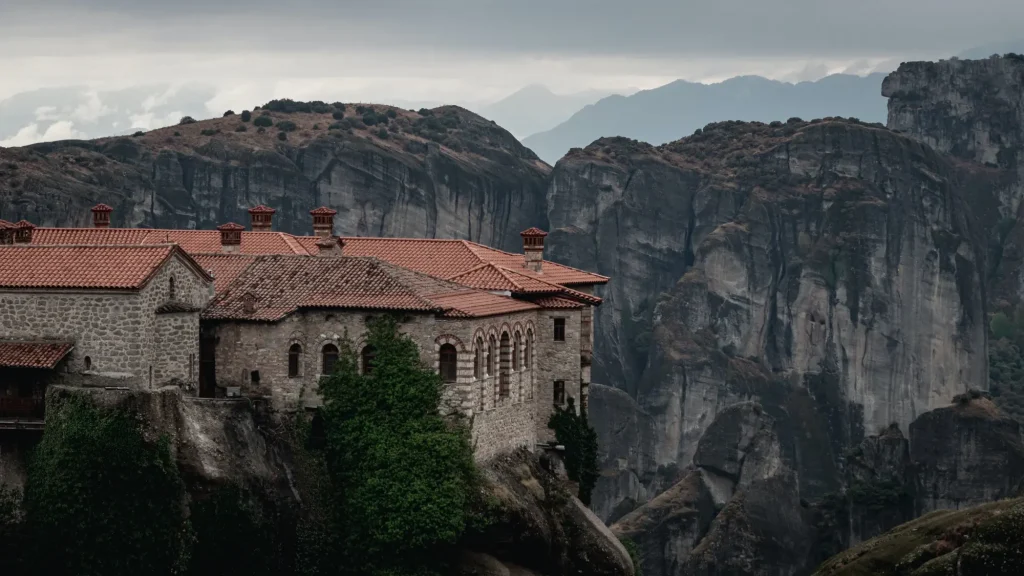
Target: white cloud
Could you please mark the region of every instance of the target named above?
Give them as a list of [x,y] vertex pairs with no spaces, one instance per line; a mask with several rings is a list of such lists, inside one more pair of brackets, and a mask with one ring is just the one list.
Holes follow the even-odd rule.
[[90,90],[85,95],[86,101],[77,107],[72,113],[72,119],[88,123],[94,123],[102,117],[110,114],[115,111],[105,106],[100,99],[96,90]]
[[85,134],[76,130],[72,121],[60,121],[50,125],[41,133],[39,130],[39,124],[35,123],[28,125],[21,129],[11,138],[4,140],[0,140],[0,147],[8,147],[23,146],[40,142],[44,142],[60,140],[84,138]]
[[169,126],[177,123],[185,114],[179,110],[160,115],[152,112],[145,112],[138,114],[133,114],[130,116],[131,124],[131,128],[136,129],[149,130]]
[[59,116],[57,112],[57,107],[53,106],[41,106],[35,109],[35,119],[42,122],[53,120],[57,120]]

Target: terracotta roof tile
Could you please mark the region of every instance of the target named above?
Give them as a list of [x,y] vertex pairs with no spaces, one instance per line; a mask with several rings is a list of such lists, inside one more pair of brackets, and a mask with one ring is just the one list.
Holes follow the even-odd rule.
[[520,235],[523,237],[545,237],[549,234],[547,232],[536,227],[532,227],[528,229],[521,232]]
[[91,212],[113,212],[113,208],[103,203],[100,203],[91,208]]
[[[108,228],[38,228],[33,232],[32,244],[154,244],[177,243],[189,254],[205,253],[220,253],[222,249],[220,232],[216,230],[187,230]],[[295,254],[317,254],[316,248],[309,250],[292,235],[278,232],[242,231],[239,253],[251,255]]]
[[44,246],[27,244],[17,245],[0,246],[0,287],[13,288],[81,288],[114,289],[140,289],[168,258],[176,251],[189,258],[174,245],[135,246]]
[[73,344],[62,342],[0,342],[0,366],[16,368],[28,368],[53,369],[73,348]]
[[224,224],[223,224],[216,227],[216,230],[223,231],[243,231],[246,229],[243,225],[233,222],[229,222]]
[[255,261],[256,256],[237,254],[194,254],[193,258],[201,268],[213,276],[215,292],[219,293],[226,289],[246,268]]
[[531,301],[544,308],[555,309],[575,309],[582,308],[584,305],[580,302],[556,296],[543,296],[545,297],[536,298]]
[[20,229],[26,229],[24,228],[33,229],[37,227],[32,223],[24,219],[14,224],[15,228]]
[[14,223],[12,223],[2,219],[0,219],[0,229],[14,229],[15,227]]
[[247,210],[249,214],[275,214],[277,210],[264,205],[258,205]]
[[333,215],[337,214],[337,211],[326,206],[322,206],[317,208],[310,211],[309,213],[312,215]]
[[[460,285],[406,269],[373,258],[359,257],[335,257],[266,256],[258,258],[225,290],[218,295],[204,313],[203,318],[277,321],[302,308],[343,308],[416,311],[441,314],[468,315],[491,314],[490,310],[498,308],[513,310],[538,308],[534,304],[492,294],[476,292]],[[256,302],[252,312],[245,312],[246,300],[250,298]]]

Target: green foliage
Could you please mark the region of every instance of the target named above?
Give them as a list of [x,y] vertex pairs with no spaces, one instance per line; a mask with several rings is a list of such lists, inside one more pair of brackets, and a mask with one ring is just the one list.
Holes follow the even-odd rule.
[[195,119],[189,116],[185,116],[180,119],[179,124],[180,125],[185,125],[195,123],[196,121]]
[[1019,504],[1007,512],[981,524],[961,551],[959,561],[959,573],[968,576],[1007,576],[1020,574],[1024,559],[1024,504]]
[[181,136],[180,132],[176,131],[173,134],[174,137],[179,137]]
[[142,131],[137,131],[131,135],[134,137],[140,137],[144,135],[144,132]]
[[235,132],[246,132],[247,130],[247,126],[243,124],[241,124],[236,127]]
[[20,574],[22,562],[21,556],[26,544],[21,523],[21,496],[17,491],[0,486],[0,574]]
[[378,122],[378,115],[373,111],[369,111],[362,115],[362,120],[365,125],[370,126],[375,126]]
[[331,107],[335,110],[343,113],[346,109],[346,105],[343,103],[339,102],[335,102],[331,104]]
[[642,561],[640,556],[638,547],[634,541],[630,539],[626,539],[624,540],[620,540],[630,557],[634,567],[634,576],[643,576],[643,572],[641,563]]
[[253,122],[254,125],[260,127],[269,127],[273,126],[273,120],[268,116],[264,116],[260,115],[262,116],[256,118]]
[[277,134],[277,136],[278,140],[282,141],[286,141],[287,139],[287,132],[282,131]]
[[262,127],[257,128],[257,132],[258,134],[262,134],[266,132],[266,128]]
[[189,574],[196,576],[232,576],[236,574],[275,576],[280,573],[280,567],[276,566],[279,558],[277,541],[272,513],[252,496],[236,486],[226,486],[203,499],[192,502],[190,521],[196,537],[191,554]]
[[170,454],[169,441],[165,437],[154,443],[144,440],[138,417],[121,410],[99,410],[80,398],[72,397],[48,406],[46,430],[30,464],[24,500],[27,532],[32,542],[41,547],[32,551],[33,563],[45,575],[99,576],[168,575],[177,573],[186,557],[191,536],[183,511],[184,487]]
[[293,122],[289,120],[282,120],[278,121],[276,125],[279,130],[285,132],[291,132],[297,130],[297,125]]
[[393,109],[388,109],[386,113],[386,116],[391,119],[395,119],[397,116],[397,112]]
[[342,120],[344,117],[344,111],[342,110],[337,110],[332,113],[332,118],[336,120]]
[[589,425],[585,409],[581,409],[579,414],[576,413],[573,399],[569,397],[566,409],[556,405],[547,426],[555,432],[557,442],[565,447],[565,462],[567,473],[570,479],[579,483],[579,500],[589,506],[593,489],[599,476],[597,462],[598,444],[596,431]]
[[989,387],[992,398],[1002,410],[1024,424],[1024,317],[1019,310],[995,313],[990,321],[989,366]]
[[212,136],[220,132],[218,131],[220,130],[212,129],[204,129],[201,131],[201,135],[206,136]]
[[875,512],[899,507],[905,505],[910,497],[902,484],[893,479],[880,479],[870,483],[854,481],[847,491],[847,496],[853,504],[861,506]]
[[273,100],[265,104],[262,108],[270,111],[284,113],[294,113],[298,112],[311,113],[325,113],[331,111],[331,106],[321,101],[302,102],[289,99],[281,99],[279,100]]
[[241,114],[241,118],[242,122],[248,122],[251,120],[251,116],[252,116],[251,112],[247,110],[243,110]]
[[430,574],[442,569],[446,558],[451,558],[451,550],[467,527],[477,480],[467,428],[444,419],[439,413],[443,384],[438,374],[422,364],[417,346],[408,336],[398,334],[394,319],[385,316],[370,321],[368,343],[376,349],[374,368],[369,375],[359,373],[355,352],[345,343],[334,375],[322,381],[326,466],[337,499],[334,511],[341,530],[347,574]]
[[390,135],[389,134],[387,130],[388,129],[381,127],[377,132],[377,134],[378,138],[383,139],[388,139]]
[[222,117],[226,117],[235,115],[234,111],[232,110],[228,110],[223,113]]
[[431,116],[433,115],[433,111],[429,109],[423,108],[422,108],[418,110],[418,114],[425,117],[427,116]]

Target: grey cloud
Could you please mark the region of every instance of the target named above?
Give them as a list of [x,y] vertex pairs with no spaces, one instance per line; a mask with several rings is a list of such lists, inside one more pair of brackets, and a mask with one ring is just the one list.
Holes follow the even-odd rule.
[[[1024,18],[1024,3],[1019,0],[698,0],[342,0],[179,0],[175,2],[144,0],[92,0],[83,13],[82,3],[69,0],[7,0],[5,29],[39,35],[61,27],[54,23],[76,24],[75,30],[110,33],[132,26],[133,39],[164,48],[196,42],[226,49],[263,47],[278,50],[323,48],[416,49],[428,60],[432,50],[534,53],[551,55],[696,56],[860,56],[931,51],[952,54],[975,45],[1018,37]],[[44,20],[50,24],[45,27],[35,25]]]

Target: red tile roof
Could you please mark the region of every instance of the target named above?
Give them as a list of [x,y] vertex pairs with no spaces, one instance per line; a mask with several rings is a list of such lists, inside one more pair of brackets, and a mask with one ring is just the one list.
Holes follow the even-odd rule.
[[239,224],[233,222],[229,222],[218,226],[215,228],[220,231],[244,231],[245,227]]
[[93,212],[113,212],[113,208],[105,204],[101,203],[95,206],[90,210]]
[[15,368],[29,368],[52,369],[70,352],[73,347],[71,343],[57,342],[0,342],[0,366]]
[[275,214],[277,210],[264,205],[258,205],[253,207],[248,210],[249,214]]
[[173,245],[86,246],[78,245],[64,245],[50,246],[29,244],[0,246],[0,288],[44,288],[138,289],[144,286],[166,260],[177,254],[192,264],[201,275],[206,275],[181,249]]
[[549,234],[547,232],[536,227],[532,227],[528,229],[521,232],[520,235],[523,237],[545,237]]
[[[217,296],[203,314],[203,318],[272,321],[277,321],[302,308],[341,308],[413,311],[460,316],[475,316],[501,313],[505,310],[538,309],[533,303],[516,301],[511,298],[473,291],[463,286],[418,273],[372,258],[348,257],[315,257],[266,256],[258,258],[226,289]],[[246,313],[244,301],[251,296],[255,301],[254,312]]]
[[577,301],[555,296],[545,296],[533,300],[533,302],[545,308],[552,309],[575,309],[582,308],[583,304]]
[[213,276],[215,292],[219,293],[225,289],[251,264],[255,261],[257,256],[237,254],[193,254],[193,258],[202,269]]
[[326,206],[322,206],[317,208],[310,211],[309,213],[312,215],[333,215],[337,214],[337,211]]
[[[546,292],[551,285],[564,286],[603,284],[609,281],[607,277],[547,261],[543,262],[541,275],[526,269],[524,255],[505,252],[466,240],[391,238],[344,237],[344,255],[374,257],[402,267],[440,278],[466,277],[459,279],[473,287],[490,290],[509,290],[524,294]],[[176,230],[97,228],[37,228],[33,235],[33,244],[142,244],[177,243],[189,254],[216,254],[222,252],[220,232],[213,230]],[[238,253],[248,255],[264,255],[319,254],[319,236],[295,236],[281,232],[243,231]],[[597,297],[588,297],[587,302],[601,302]]]
[[0,229],[14,229],[15,225],[12,223],[2,219],[0,219]]

